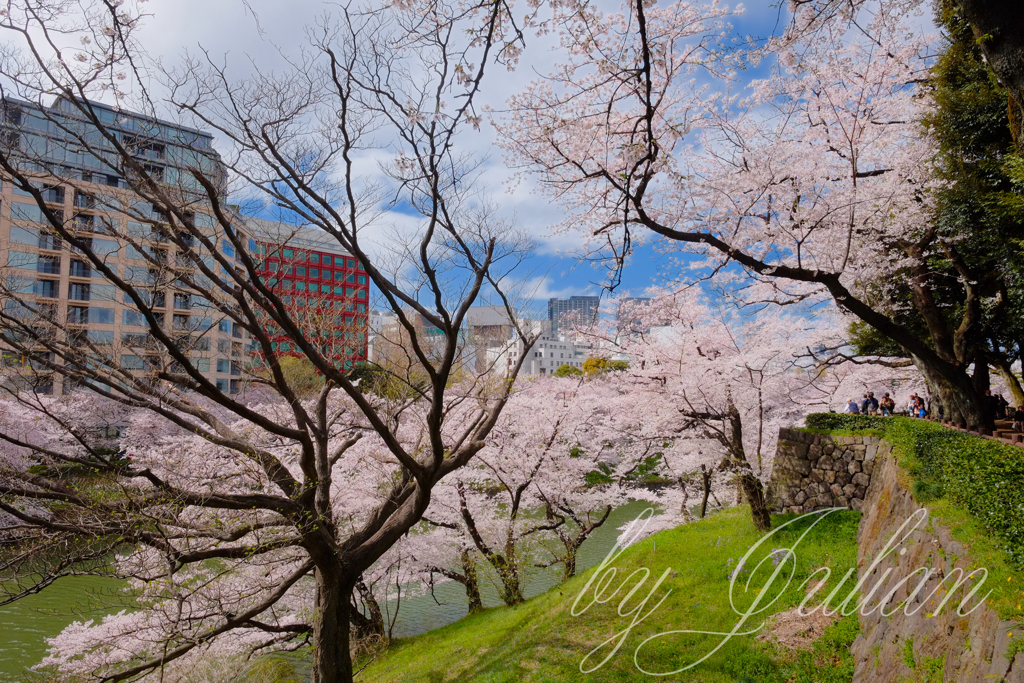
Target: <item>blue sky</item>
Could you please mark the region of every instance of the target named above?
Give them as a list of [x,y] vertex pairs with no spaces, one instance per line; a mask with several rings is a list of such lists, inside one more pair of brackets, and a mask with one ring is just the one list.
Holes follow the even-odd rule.
[[[285,3],[278,0],[220,0],[212,3],[205,0],[151,0],[145,6],[151,14],[142,28],[142,41],[153,56],[172,66],[184,51],[208,50],[213,58],[231,65],[232,73],[244,78],[256,65],[266,70],[280,63],[279,50],[293,54],[307,42],[305,27],[314,23],[318,16],[336,6],[318,2]],[[481,182],[486,200],[498,206],[502,216],[528,231],[539,246],[517,274],[534,297],[533,310],[544,311],[548,296],[568,296],[574,294],[600,294],[608,269],[580,260],[579,236],[553,233],[551,227],[564,218],[556,205],[538,191],[530,178],[517,178],[506,166],[501,151],[494,145],[495,131],[485,124],[479,132],[466,133],[459,143],[482,159]],[[497,110],[503,109],[506,98],[524,88],[539,73],[545,73],[558,56],[550,51],[557,47],[552,37],[531,38],[523,61],[515,72],[495,74],[485,82],[482,101]],[[623,274],[619,291],[640,295],[648,286],[665,283],[667,257],[648,244],[638,247]],[[780,32],[788,17],[776,2],[761,1],[744,6],[744,14],[733,21],[736,35],[762,38]],[[765,76],[772,66],[767,62],[740,74],[743,81]],[[409,222],[407,207],[397,206],[392,210],[395,225]],[[598,0],[602,8],[615,9],[619,3]]]

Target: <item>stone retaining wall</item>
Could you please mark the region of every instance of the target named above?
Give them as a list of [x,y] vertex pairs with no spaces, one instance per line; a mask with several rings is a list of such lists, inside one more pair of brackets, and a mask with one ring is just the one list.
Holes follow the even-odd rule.
[[[878,457],[858,533],[859,580],[863,581],[862,594],[871,595],[872,601],[860,611],[860,634],[851,649],[855,659],[854,683],[932,682],[953,683],[1024,683],[1024,652],[1015,652],[1022,625],[1002,619],[986,604],[972,611],[989,587],[981,585],[978,596],[969,600],[963,611],[970,615],[960,616],[956,610],[980,577],[966,581],[966,585],[958,589],[939,613],[933,613],[955,581],[978,567],[968,548],[953,538],[950,529],[931,515],[900,544],[900,528],[921,506],[901,482],[905,477],[893,457]],[[885,616],[874,606],[891,593]],[[925,568],[933,570],[923,588],[917,591]],[[911,604],[897,607],[909,599]]]
[[780,431],[773,472],[768,488],[769,501],[775,511],[801,513],[823,508],[840,507],[862,510],[877,459],[890,451],[888,443],[877,437],[863,436],[836,436],[815,434],[792,428],[785,428]]

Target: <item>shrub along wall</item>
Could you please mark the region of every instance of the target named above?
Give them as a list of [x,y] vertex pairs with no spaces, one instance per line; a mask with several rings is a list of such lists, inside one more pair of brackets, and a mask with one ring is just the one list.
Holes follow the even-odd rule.
[[922,502],[945,496],[951,504],[968,512],[996,537],[1012,565],[1019,569],[1024,568],[1024,449],[950,429],[931,421],[908,418],[831,414],[808,415],[806,425],[811,430],[881,430],[906,469],[914,480],[912,490],[916,499]]

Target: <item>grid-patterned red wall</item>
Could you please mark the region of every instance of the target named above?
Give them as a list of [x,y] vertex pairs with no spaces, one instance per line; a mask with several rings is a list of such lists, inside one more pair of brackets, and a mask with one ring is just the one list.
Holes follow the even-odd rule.
[[[259,243],[259,251],[265,255],[261,278],[274,285],[274,289],[282,296],[290,296],[294,306],[300,307],[299,301],[331,301],[336,330],[353,332],[353,338],[339,345],[339,352],[334,355],[333,360],[348,365],[356,361],[365,360],[367,352],[367,325],[369,306],[369,289],[368,278],[360,263],[352,256],[298,247],[280,248],[273,244]],[[272,338],[276,350],[287,355],[299,355],[286,336]],[[334,302],[342,302],[340,310]],[[352,353],[344,353],[350,345]]]

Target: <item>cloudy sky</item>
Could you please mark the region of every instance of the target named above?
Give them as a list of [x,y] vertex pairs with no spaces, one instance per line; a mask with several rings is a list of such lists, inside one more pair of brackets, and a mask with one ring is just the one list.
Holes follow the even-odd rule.
[[[142,42],[151,55],[172,66],[186,49],[194,52],[202,49],[229,65],[235,76],[244,76],[255,64],[266,70],[279,63],[278,49],[291,54],[308,42],[304,31],[323,14],[336,11],[336,5],[315,1],[289,2],[270,0],[150,0],[144,6],[150,14],[142,30]],[[493,146],[494,131],[487,126],[477,134],[466,135],[460,142],[484,159],[482,178],[489,200],[499,206],[502,214],[517,223],[538,241],[536,252],[523,267],[519,277],[525,281],[539,311],[548,297],[600,293],[607,271],[579,259],[579,238],[571,234],[554,234],[550,227],[562,220],[560,210],[539,193],[529,179],[516,180],[506,167],[500,150]],[[499,74],[485,81],[482,101],[500,111],[507,97],[523,88],[538,73],[545,73],[558,55],[552,53],[552,38],[531,38],[525,59],[515,72]],[[666,259],[654,247],[640,247],[623,277],[622,289],[639,296],[651,284],[663,282]],[[775,0],[756,0],[734,24],[739,35],[763,37],[778,32],[786,19]],[[766,64],[744,76],[748,79],[765,73]]]

